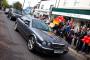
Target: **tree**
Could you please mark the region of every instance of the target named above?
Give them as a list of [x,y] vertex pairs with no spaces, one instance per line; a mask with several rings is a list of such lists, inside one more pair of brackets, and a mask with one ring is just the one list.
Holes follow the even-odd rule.
[[8,0],[2,0],[2,5],[4,8],[8,8],[9,6],[9,5],[7,1]]
[[13,4],[13,8],[20,10],[22,10],[22,4],[20,2],[16,2]]

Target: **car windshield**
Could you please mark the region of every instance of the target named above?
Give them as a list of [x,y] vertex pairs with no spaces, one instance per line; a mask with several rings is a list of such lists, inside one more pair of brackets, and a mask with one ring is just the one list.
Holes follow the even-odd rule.
[[35,28],[40,29],[46,31],[51,31],[51,30],[48,26],[48,25],[44,23],[44,22],[40,20],[34,20],[36,19],[32,20],[32,27]]
[[14,10],[14,13],[18,14],[22,14],[22,12],[18,10]]

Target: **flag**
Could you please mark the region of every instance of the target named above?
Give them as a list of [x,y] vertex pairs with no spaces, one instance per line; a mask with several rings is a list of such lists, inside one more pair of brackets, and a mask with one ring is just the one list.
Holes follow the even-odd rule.
[[85,37],[81,40],[85,43],[88,44],[90,44],[90,37],[88,36],[84,36]]
[[59,25],[60,22],[64,22],[65,20],[63,16],[60,16],[56,17],[53,21],[53,23]]

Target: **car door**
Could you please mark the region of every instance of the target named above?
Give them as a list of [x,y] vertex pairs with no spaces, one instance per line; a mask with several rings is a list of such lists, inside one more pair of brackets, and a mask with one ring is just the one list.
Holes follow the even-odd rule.
[[22,37],[27,38],[27,34],[28,35],[27,33],[29,32],[29,27],[30,21],[22,19],[23,18],[18,18],[17,22],[19,30],[19,32],[24,36]]
[[30,28],[29,30],[30,25],[30,21],[26,20],[24,22],[23,29],[23,33],[25,38],[28,39],[28,37],[30,34],[29,35],[30,31]]
[[16,22],[18,26],[19,31],[22,33],[23,33],[24,24],[24,20],[22,18],[18,18],[16,21]]
[[27,18],[24,16],[19,18],[15,21],[17,21],[18,27],[21,33],[24,34],[24,30],[26,23]]

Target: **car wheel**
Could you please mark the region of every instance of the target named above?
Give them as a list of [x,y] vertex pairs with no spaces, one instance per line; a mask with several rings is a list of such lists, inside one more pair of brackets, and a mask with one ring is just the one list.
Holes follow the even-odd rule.
[[10,15],[9,19],[12,20],[12,17]]
[[17,27],[17,23],[16,22],[14,29],[16,31],[18,31]]
[[9,18],[9,15],[6,16]]
[[12,22],[13,21],[16,21],[16,18],[15,17],[11,17]]
[[32,51],[35,49],[35,43],[34,38],[35,37],[31,36],[28,41],[27,45],[29,50]]
[[10,20],[13,20],[15,18],[11,17]]

